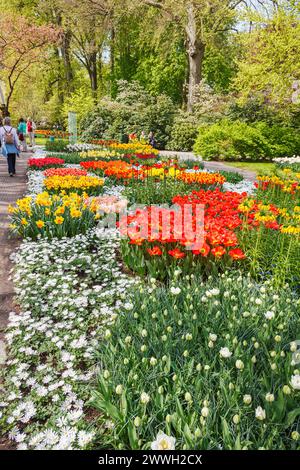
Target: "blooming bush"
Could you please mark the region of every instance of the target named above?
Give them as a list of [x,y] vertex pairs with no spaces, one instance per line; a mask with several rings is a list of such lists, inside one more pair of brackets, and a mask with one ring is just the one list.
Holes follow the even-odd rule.
[[66,161],[60,158],[48,157],[44,157],[46,158],[32,158],[28,160],[28,165],[30,170],[39,170],[49,168],[55,168],[63,166],[65,162]]
[[17,201],[16,207],[10,207],[11,230],[25,238],[35,239],[39,237],[52,238],[58,238],[74,236],[80,233],[84,233],[90,228],[94,226],[99,216],[97,213],[97,204],[93,203],[87,204],[87,195],[80,196],[74,192],[69,195],[51,196],[49,193],[45,192],[32,197],[26,197]]
[[164,435],[166,448],[188,449],[294,449],[298,448],[299,432],[300,379],[296,340],[300,325],[299,301],[287,287],[278,293],[270,282],[259,286],[248,277],[226,273],[214,279],[210,278],[204,283],[189,275],[185,277],[178,271],[170,286],[162,287],[153,282],[136,293],[130,311],[118,317],[99,347],[99,377],[92,401],[95,408],[100,411],[99,426],[108,418],[112,422],[110,428],[99,437],[102,447],[112,447],[116,449],[156,449],[162,437],[156,439],[157,434]]
[[60,193],[61,191],[70,192],[76,192],[79,194],[87,193],[91,195],[93,194],[96,195],[102,193],[103,188],[104,180],[100,178],[91,176],[79,176],[73,175],[59,176],[58,175],[49,177],[44,180],[44,185],[47,191],[51,193]]

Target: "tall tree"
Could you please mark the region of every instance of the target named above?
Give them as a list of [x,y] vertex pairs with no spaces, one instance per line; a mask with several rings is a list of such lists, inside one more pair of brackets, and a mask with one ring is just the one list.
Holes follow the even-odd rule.
[[95,101],[97,100],[98,80],[98,72],[102,69],[98,65],[101,60],[104,44],[108,37],[112,22],[111,20],[113,13],[113,1],[83,0],[79,3],[74,0],[59,0],[65,18],[65,22],[70,26],[72,42],[71,43],[73,55],[86,70],[88,74],[92,91]]
[[236,9],[243,0],[139,0],[137,4],[143,4],[156,9],[160,11],[162,20],[174,22],[181,28],[185,37],[186,49],[189,64],[187,102],[188,110],[192,111],[194,100],[194,88],[202,80],[203,64],[207,45],[213,43],[217,36],[226,30],[230,30],[234,23],[236,14]]
[[1,13],[0,22],[0,76],[6,84],[7,93],[5,98],[4,109],[4,114],[9,114],[9,105],[16,86],[21,76],[27,72],[32,65],[44,61],[47,48],[51,45],[59,42],[61,31],[50,25],[37,25],[18,15],[10,13]]
[[250,33],[241,33],[241,44],[243,53],[238,63],[238,74],[233,84],[239,92],[241,101],[245,101],[252,97],[259,98],[262,103],[280,110],[290,111],[294,106],[299,106],[300,100],[296,99],[300,94],[300,26],[298,14],[294,10],[283,8],[277,8],[274,12],[273,17],[269,18],[257,14],[252,16],[253,27]]

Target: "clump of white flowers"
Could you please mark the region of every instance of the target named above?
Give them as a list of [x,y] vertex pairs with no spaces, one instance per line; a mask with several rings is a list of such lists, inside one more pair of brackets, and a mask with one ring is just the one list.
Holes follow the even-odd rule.
[[[18,314],[11,312],[6,337],[9,349],[14,347],[15,354],[6,362],[5,392],[1,395],[0,412],[1,427],[9,432],[9,438],[17,443],[17,449],[76,449],[85,448],[93,442],[95,433],[90,424],[85,421],[85,402],[88,398],[89,383],[95,375],[93,353],[103,336],[110,340],[112,335],[111,330],[116,317],[128,308],[129,298],[127,289],[139,284],[138,280],[127,276],[123,273],[116,257],[116,242],[111,239],[100,240],[94,230],[84,236],[79,235],[71,239],[54,240],[50,241],[42,240],[36,242],[24,241],[14,256],[15,266],[14,279],[16,292],[22,311]],[[102,375],[108,380],[110,376],[109,370],[105,370]],[[118,386],[115,393],[122,391]],[[42,422],[38,417],[43,416]]]

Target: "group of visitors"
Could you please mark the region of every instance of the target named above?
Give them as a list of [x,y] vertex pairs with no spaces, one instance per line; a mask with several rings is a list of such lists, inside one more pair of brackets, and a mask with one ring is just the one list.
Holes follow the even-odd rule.
[[33,120],[29,118],[28,117],[27,122],[22,118],[20,118],[17,129],[17,133],[19,138],[19,140],[22,146],[22,149],[25,153],[27,150],[27,137],[29,138],[29,142],[31,147],[33,148],[35,144],[35,134],[36,126]]
[[26,123],[23,118],[20,118],[17,129],[12,126],[10,117],[5,117],[3,120],[3,124],[0,128],[0,140],[1,154],[7,159],[9,176],[12,177],[16,174],[16,157],[20,155],[21,148],[25,153],[27,150],[27,138],[29,138],[30,145],[33,151],[35,143],[35,139],[34,135],[36,128],[35,124],[29,117]]
[[[154,148],[156,148],[157,144],[154,132],[152,131],[151,130],[148,136],[148,140],[145,131],[142,131],[140,135],[140,139],[141,141],[146,143],[148,141],[149,144]],[[136,140],[138,137],[138,135],[135,131],[127,136],[126,142],[125,140],[124,143],[128,143],[129,141]]]

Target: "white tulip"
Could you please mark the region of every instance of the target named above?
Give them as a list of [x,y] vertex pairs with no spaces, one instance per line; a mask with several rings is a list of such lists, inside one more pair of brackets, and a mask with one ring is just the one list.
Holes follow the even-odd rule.
[[160,450],[158,451],[167,450],[175,450],[176,439],[161,432],[159,432],[156,437],[156,440],[152,442],[151,447],[152,450]]
[[219,352],[220,356],[223,358],[230,358],[232,356],[232,352],[230,352],[230,350],[226,347],[222,347]]
[[260,406],[258,406],[255,411],[255,416],[258,420],[262,421],[266,419],[266,413],[264,409]]
[[291,382],[290,382],[293,389],[298,390],[300,390],[300,375],[298,374],[294,374],[296,375],[292,375],[291,380]]
[[148,404],[150,400],[150,396],[145,392],[142,392],[140,398],[141,403],[144,404]]

